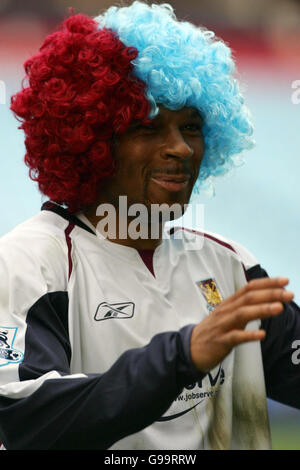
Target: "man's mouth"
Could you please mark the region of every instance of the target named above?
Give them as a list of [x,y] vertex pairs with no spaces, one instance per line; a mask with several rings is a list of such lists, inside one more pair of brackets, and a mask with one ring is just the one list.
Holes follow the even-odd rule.
[[158,174],[156,175],[151,177],[151,180],[161,187],[162,187],[168,191],[173,192],[178,192],[184,190],[187,186],[189,182],[190,178],[190,175],[184,174],[169,175],[171,174],[164,175],[162,174]]

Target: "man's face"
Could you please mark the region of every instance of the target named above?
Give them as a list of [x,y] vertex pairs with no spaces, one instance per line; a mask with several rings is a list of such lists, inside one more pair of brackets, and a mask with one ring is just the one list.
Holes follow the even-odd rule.
[[176,203],[182,206],[189,202],[192,190],[197,178],[204,153],[204,139],[202,133],[203,122],[201,116],[194,108],[186,107],[174,112],[161,106],[159,114],[152,120],[150,125],[144,126],[138,123],[132,126],[123,134],[118,137],[114,147],[113,154],[116,161],[117,168],[115,177],[106,185],[105,190],[109,200],[117,207],[119,196],[127,196],[128,207],[132,204],[138,203],[146,205],[149,210],[151,204],[165,204],[172,205]]

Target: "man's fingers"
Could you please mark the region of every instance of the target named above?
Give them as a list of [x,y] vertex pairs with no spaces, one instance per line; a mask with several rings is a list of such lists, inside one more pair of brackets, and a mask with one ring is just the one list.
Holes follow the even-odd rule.
[[231,300],[228,298],[220,304],[220,313],[233,312],[238,309],[242,306],[247,305],[255,305],[267,303],[278,302],[290,302],[294,297],[294,293],[281,288],[276,288],[267,288],[255,290],[245,290],[243,294],[236,297],[232,296]]
[[[265,278],[255,279],[251,280],[244,286],[238,290],[231,296],[227,298],[223,301],[223,305],[236,301],[245,296],[246,294],[251,297],[252,293],[261,290],[278,289],[285,292],[285,286],[289,283],[289,279],[285,277],[270,278],[266,277]],[[289,301],[284,299],[281,301]]]
[[249,290],[242,296],[237,299],[235,303],[237,307],[237,305],[250,305],[263,303],[268,302],[273,302],[277,301],[282,302],[287,302],[292,300],[295,294],[291,291],[288,291],[281,288],[268,288],[270,289]]
[[260,341],[264,339],[266,334],[264,330],[233,330],[224,335],[223,341],[227,344],[228,348],[232,349],[233,348],[239,345],[247,342],[256,341]]
[[282,287],[286,286],[289,282],[289,279],[286,277],[277,277],[273,278],[265,277],[263,278],[253,279],[249,281],[247,285],[252,287],[255,289],[270,287]]
[[243,291],[254,290],[264,289],[269,288],[284,288],[289,283],[289,279],[285,277],[278,277],[274,278],[264,277],[265,278],[253,279],[251,280],[242,288],[237,291],[243,293]]
[[199,370],[203,371],[208,370],[218,363],[236,346],[240,344],[252,341],[260,341],[264,338],[266,334],[264,330],[254,330],[246,329],[247,324],[252,321],[267,318],[280,314],[284,306],[283,304],[292,300],[294,296],[293,292],[285,290],[285,286],[290,282],[287,278],[263,278],[251,281],[237,292],[223,301],[214,309],[212,313],[196,326],[193,332],[193,339],[191,342],[191,352],[193,360]]
[[256,305],[246,305],[239,308],[232,313],[232,315],[222,315],[222,319],[219,324],[220,328],[224,331],[239,329],[243,329],[248,323],[252,321],[266,318],[277,315],[283,310],[283,304],[280,302],[272,302]]

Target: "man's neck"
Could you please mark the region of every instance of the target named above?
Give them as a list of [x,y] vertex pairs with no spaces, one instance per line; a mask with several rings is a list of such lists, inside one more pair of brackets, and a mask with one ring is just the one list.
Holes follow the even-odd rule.
[[119,217],[117,209],[113,215],[110,218],[108,214],[102,215],[97,215],[97,207],[93,206],[82,212],[84,215],[100,234],[110,241],[115,243],[133,248],[137,250],[155,250],[155,248],[161,244],[163,231],[163,224],[160,224],[154,228],[150,223],[139,226],[134,223],[132,218]]

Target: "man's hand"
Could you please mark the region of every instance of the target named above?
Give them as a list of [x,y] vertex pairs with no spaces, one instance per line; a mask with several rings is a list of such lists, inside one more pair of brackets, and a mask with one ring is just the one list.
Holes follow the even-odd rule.
[[213,368],[225,358],[235,346],[245,342],[261,340],[265,337],[265,330],[245,330],[247,323],[251,321],[278,315],[283,309],[283,302],[291,301],[295,297],[293,293],[284,289],[289,281],[287,278],[264,278],[252,280],[233,295],[227,298],[218,305],[208,317],[207,317],[194,328],[191,338],[191,358],[197,369],[202,372],[207,372]]

